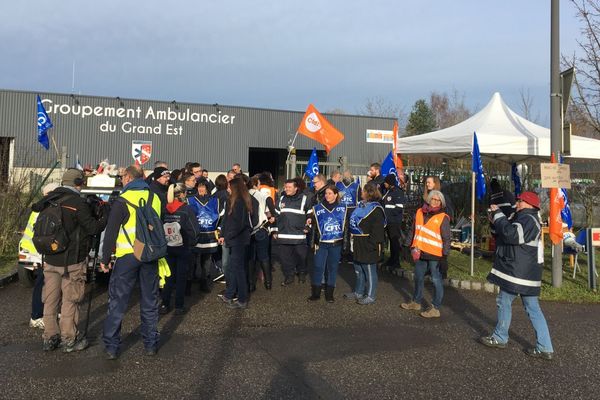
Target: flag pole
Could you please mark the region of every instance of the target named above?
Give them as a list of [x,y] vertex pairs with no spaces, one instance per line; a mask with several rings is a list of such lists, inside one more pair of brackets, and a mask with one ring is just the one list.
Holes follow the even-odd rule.
[[288,147],[288,156],[287,154],[286,162],[289,161],[289,158],[294,145],[296,139],[298,135],[298,131],[296,131],[291,143]]
[[472,277],[474,274],[474,248],[475,244],[474,241],[475,219],[475,194],[476,186],[475,188],[476,173],[472,171],[472,185],[471,208],[471,241],[470,264],[470,273]]
[[[54,136],[55,135],[50,135],[51,140],[55,149],[57,156],[57,160],[60,160],[61,158]],[[64,169],[64,166],[63,167]]]

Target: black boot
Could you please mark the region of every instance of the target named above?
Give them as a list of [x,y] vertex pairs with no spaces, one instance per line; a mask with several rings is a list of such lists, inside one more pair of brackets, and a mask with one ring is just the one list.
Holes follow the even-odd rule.
[[334,294],[335,287],[329,286],[327,286],[325,293],[325,298],[328,303],[332,303],[334,302],[334,298],[333,294]]
[[261,261],[260,263],[259,261],[264,277],[264,283],[265,289],[270,290],[272,289],[272,271],[270,263],[267,261]]
[[320,297],[321,287],[317,285],[311,285],[311,296],[306,300],[312,301],[316,301],[320,299]]
[[257,261],[255,260],[249,260],[248,265],[248,284],[249,292],[251,293],[255,291],[256,291],[257,273]]

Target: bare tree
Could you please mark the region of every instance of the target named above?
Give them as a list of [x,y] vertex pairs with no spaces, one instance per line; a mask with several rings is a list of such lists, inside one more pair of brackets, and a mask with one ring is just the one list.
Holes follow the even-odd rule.
[[571,58],[563,57],[563,64],[568,67],[576,67],[576,72],[574,81],[575,91],[573,101],[574,115],[579,118],[578,127],[590,129],[590,132],[578,132],[578,134],[593,137],[600,137],[600,2],[596,0],[570,0],[577,11],[577,17],[581,24],[581,39],[577,41],[581,54],[574,54]]
[[407,113],[401,105],[393,103],[382,97],[377,96],[375,97],[367,98],[364,106],[358,109],[357,113],[363,115],[396,118],[400,126],[404,126],[407,118]]
[[526,89],[522,87],[519,91],[520,98],[520,102],[519,106],[521,114],[524,118],[539,125],[540,116],[539,111],[534,115],[533,113],[534,103],[533,98],[530,93],[529,88]]
[[333,108],[325,111],[325,113],[332,114],[348,114],[344,109],[340,108]]
[[430,107],[435,116],[436,126],[439,129],[443,129],[457,124],[469,118],[472,114],[471,110],[465,105],[464,98],[464,94],[460,95],[455,88],[450,96],[446,93],[432,92],[430,98]]

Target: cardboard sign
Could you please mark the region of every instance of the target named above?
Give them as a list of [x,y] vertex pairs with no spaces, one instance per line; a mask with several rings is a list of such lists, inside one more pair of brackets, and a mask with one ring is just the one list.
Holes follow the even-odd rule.
[[540,165],[542,184],[542,188],[562,188],[571,189],[570,168],[569,164],[548,163],[541,163]]
[[591,228],[592,246],[595,247],[600,247],[600,228]]

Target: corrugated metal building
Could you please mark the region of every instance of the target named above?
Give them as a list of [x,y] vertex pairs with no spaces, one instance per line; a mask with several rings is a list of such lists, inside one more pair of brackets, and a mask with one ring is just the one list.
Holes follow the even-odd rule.
[[[226,171],[237,161],[245,171],[252,173],[269,170],[280,177],[284,170],[287,148],[303,115],[303,111],[275,110],[214,104],[199,104],[65,94],[39,93],[45,108],[54,125],[50,132],[56,141],[59,151],[66,150],[68,167],[73,166],[77,153],[82,163],[94,164],[105,158],[118,165],[133,164],[132,141],[152,141],[151,158],[145,166],[151,168],[153,161],[164,160],[173,168],[182,167],[186,161],[197,161],[210,171]],[[0,90],[0,153],[10,155],[3,163],[2,171],[15,167],[47,168],[56,158],[56,150],[45,151],[37,141],[36,110],[36,92]],[[387,118],[325,114],[327,119],[345,135],[345,140],[330,152],[328,161],[336,161],[342,156],[346,156],[350,164],[368,164],[381,161],[391,149],[391,144],[367,142],[367,130],[392,131],[393,119]],[[321,145],[299,134],[294,145],[298,150],[298,160],[307,159],[312,148],[323,149]],[[327,161],[324,150],[320,151],[320,161]]]

